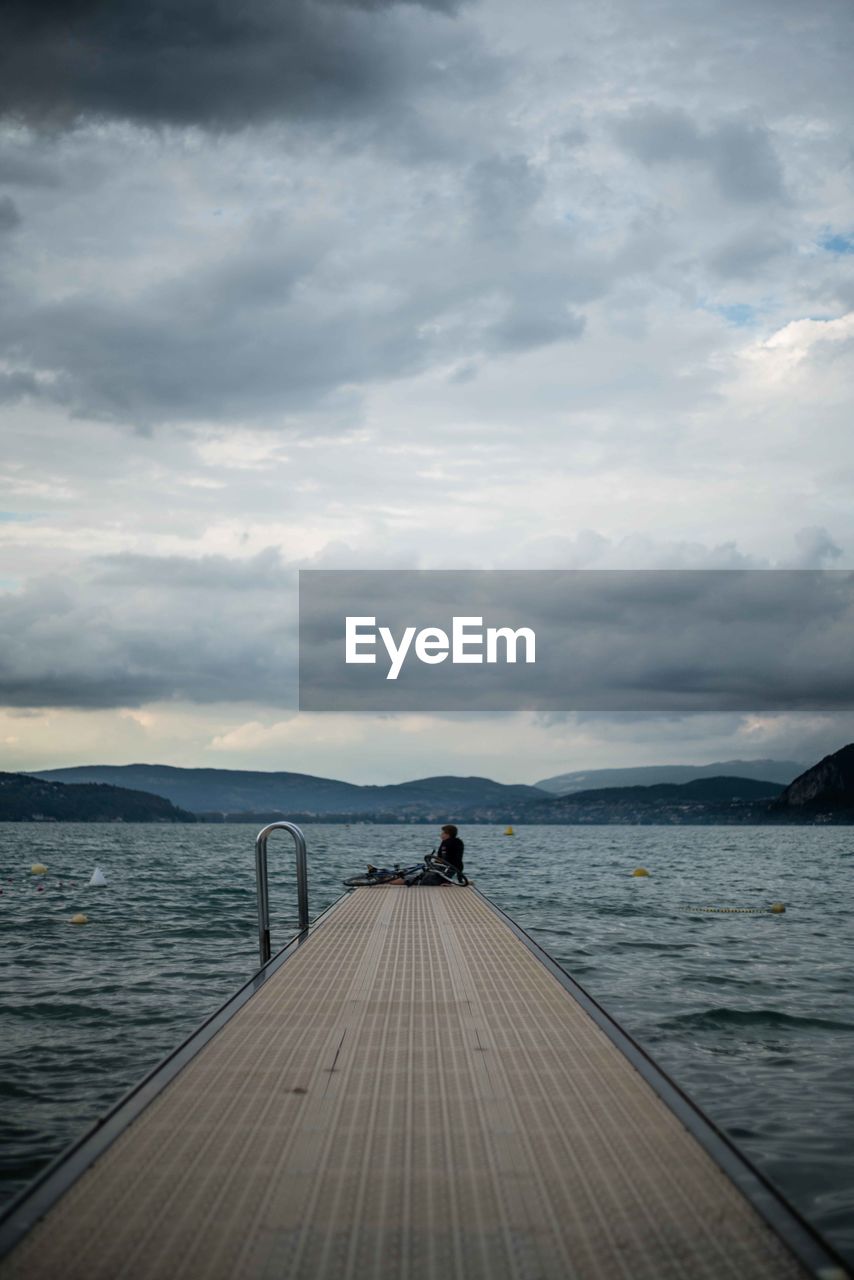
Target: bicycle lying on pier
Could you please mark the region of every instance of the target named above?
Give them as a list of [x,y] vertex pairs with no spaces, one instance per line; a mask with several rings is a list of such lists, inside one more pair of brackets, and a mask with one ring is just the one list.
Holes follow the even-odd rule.
[[468,885],[468,879],[452,865],[441,860],[433,853],[426,855],[422,861],[406,867],[396,864],[391,868],[378,868],[370,864],[366,872],[343,880],[345,887],[399,884],[408,886],[421,885],[438,885],[444,883],[457,883],[463,886]]

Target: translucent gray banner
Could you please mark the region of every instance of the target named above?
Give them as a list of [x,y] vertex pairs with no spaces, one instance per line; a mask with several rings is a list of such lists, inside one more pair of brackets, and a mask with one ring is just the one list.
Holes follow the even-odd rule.
[[300,571],[300,710],[396,712],[408,711],[569,710],[653,712],[690,712],[835,709],[854,706],[854,574],[846,571],[310,571]]

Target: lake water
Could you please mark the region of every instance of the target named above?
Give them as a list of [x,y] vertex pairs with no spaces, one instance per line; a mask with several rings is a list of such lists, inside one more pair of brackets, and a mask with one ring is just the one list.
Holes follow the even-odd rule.
[[[499,828],[465,828],[467,872],[597,998],[854,1264],[854,958],[851,882],[854,877],[854,828],[522,827],[510,838]],[[2,994],[0,1032],[0,1196],[7,1200],[257,969],[253,825],[199,826],[0,824],[0,910]],[[342,877],[373,863],[415,860],[436,844],[432,826],[307,825],[312,917],[340,896]],[[271,913],[274,951],[297,929],[291,837],[279,832],[270,841]],[[697,907],[758,907],[784,901],[785,915],[696,912]],[[96,863],[108,877],[106,889],[85,886]],[[33,877],[29,867],[40,860],[50,869],[45,877]],[[85,928],[67,923],[78,910],[90,917]],[[631,877],[638,865],[649,869],[649,879]]]

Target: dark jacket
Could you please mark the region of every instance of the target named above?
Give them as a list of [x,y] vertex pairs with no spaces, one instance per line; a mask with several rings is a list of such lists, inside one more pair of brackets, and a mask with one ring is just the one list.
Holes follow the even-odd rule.
[[453,866],[458,870],[462,870],[463,864],[464,842],[458,837],[446,837],[441,843],[437,852],[438,857]]

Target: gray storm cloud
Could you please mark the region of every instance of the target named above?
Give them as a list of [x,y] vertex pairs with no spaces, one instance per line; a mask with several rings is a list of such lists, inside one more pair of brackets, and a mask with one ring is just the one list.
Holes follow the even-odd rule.
[[4,597],[0,606],[0,701],[12,707],[54,706],[84,708],[135,707],[157,699],[205,703],[258,701],[277,706],[296,704],[296,575],[286,569],[274,550],[240,562],[214,556],[193,560],[182,557],[115,556],[95,563],[73,583],[54,578],[35,580],[19,595]]
[[[644,97],[641,63],[630,109],[585,107],[584,88],[592,51],[579,7],[573,107],[565,111],[553,81],[534,94],[540,121],[527,137],[501,105],[513,102],[514,59],[493,49],[477,8],[450,3],[335,3],[313,0],[224,8],[196,0],[186,5],[6,5],[8,65],[0,84],[0,108],[11,122],[77,124],[69,133],[13,131],[0,140],[0,176],[26,193],[22,200],[0,195],[0,231],[6,221],[21,256],[10,256],[0,324],[3,400],[42,401],[71,415],[148,431],[157,426],[238,421],[280,426],[283,418],[356,400],[374,387],[443,369],[449,387],[473,380],[479,367],[588,341],[590,307],[605,299],[637,329],[648,323],[638,295],[700,299],[720,288],[748,286],[763,299],[779,278],[792,282],[807,263],[790,224],[779,135],[741,104],[691,111]],[[197,224],[189,243],[180,214],[170,222],[147,187],[150,172],[166,172],[171,146],[186,151]],[[657,179],[672,170],[700,179],[732,212],[726,222],[695,212],[696,225],[669,210]],[[712,36],[700,6],[666,6],[662,15],[681,55]],[[88,265],[64,281],[62,260],[35,274],[25,265],[47,234]],[[242,131],[220,170],[212,132],[202,165],[191,132],[199,126]],[[101,120],[177,126],[155,145],[138,129],[120,138],[99,132]],[[755,40],[758,20],[731,9],[727,30],[737,49]],[[111,219],[133,218],[133,198],[142,187],[146,223],[124,242]],[[113,175],[128,175],[129,190],[112,192],[95,158],[107,154]],[[129,272],[138,238],[151,254],[147,271]],[[651,189],[617,212],[638,173]],[[207,203],[224,203],[231,234],[221,234]],[[734,67],[727,41],[719,31],[712,59]],[[83,203],[93,228],[72,223]],[[55,225],[62,205],[69,207],[72,226]],[[687,381],[667,379],[673,397]]]
[[[712,712],[854,707],[854,666],[849,655],[854,622],[854,573],[785,571],[545,571],[305,573],[300,581],[300,706],[305,710],[395,711],[567,709]],[[389,681],[390,659],[379,640],[373,645],[374,664],[346,664],[342,658],[345,616],[372,616],[390,631],[397,649],[406,629],[439,627],[450,636],[453,616],[481,618],[469,628],[476,637],[488,627],[528,628],[536,634],[536,661],[488,664],[446,660],[427,665],[415,656]]]
[[[730,710],[838,708],[854,705],[854,669],[849,656],[854,621],[854,575],[840,571],[709,571],[612,572],[497,571],[480,573],[402,572],[313,573],[300,607],[303,705],[309,710],[560,709],[721,712]],[[177,699],[196,704],[255,702],[278,707],[296,706],[297,622],[296,573],[272,548],[247,560],[123,555],[101,559],[72,587],[55,579],[36,581],[17,595],[4,597],[0,617],[0,699],[9,706],[120,707]],[[480,689],[470,667],[408,668],[407,678],[390,688],[378,663],[374,684],[362,693],[364,667],[345,671],[340,663],[344,613],[372,614],[397,635],[407,626],[448,625],[453,614],[484,616],[485,624],[535,627],[541,660],[538,669],[504,667],[485,689]]]
[[[457,180],[468,197],[465,214],[420,243],[417,223],[402,244],[390,248],[359,228],[348,245],[340,216],[309,230],[288,211],[253,217],[224,261],[208,261],[120,291],[95,287],[41,300],[20,292],[0,313],[0,347],[7,352],[5,399],[29,396],[59,405],[76,415],[144,428],[164,423],[221,420],[246,415],[268,418],[314,405],[343,388],[413,375],[433,366],[485,355],[523,352],[582,337],[585,321],[577,306],[607,289],[610,276],[633,267],[596,262],[583,255],[572,229],[537,221],[535,208],[544,180],[527,160],[495,157],[464,170]],[[513,201],[498,198],[505,188],[517,191]]]
[[20,225],[21,221],[21,217],[18,209],[14,201],[7,195],[0,198],[0,233],[10,232]]
[[[392,23],[398,0],[256,0],[231,6],[203,0],[104,3],[100,0],[28,4],[23,0],[4,4],[0,21],[0,45],[6,52],[0,63],[0,112],[41,126],[67,126],[83,118],[122,118],[150,124],[201,125],[228,129],[289,114],[329,117],[345,111],[368,112],[426,70],[415,49],[396,38],[406,34]],[[459,8],[455,0],[412,0],[412,5],[447,17]]]
[[785,195],[781,165],[768,130],[748,120],[722,119],[705,129],[698,126],[684,110],[649,104],[634,110],[616,123],[614,129],[617,138],[626,149],[647,165],[681,162],[708,170],[723,197],[736,203],[749,204],[780,200]]

